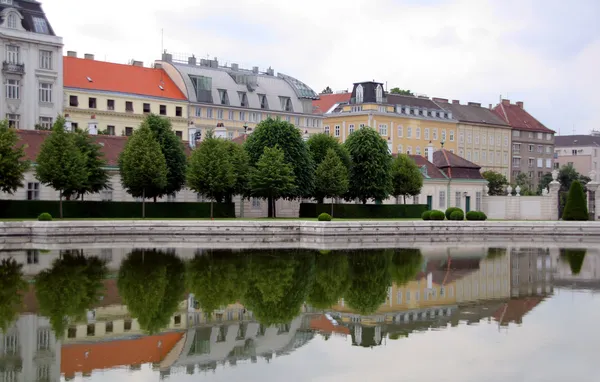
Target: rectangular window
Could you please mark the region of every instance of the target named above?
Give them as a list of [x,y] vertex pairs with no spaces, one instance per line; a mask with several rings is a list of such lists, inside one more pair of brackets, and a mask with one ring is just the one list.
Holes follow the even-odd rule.
[[407,129],[407,137],[408,139],[412,138],[412,129],[413,128],[409,127]]
[[551,146],[546,146],[546,154],[552,154],[553,150],[553,147]]
[[495,136],[491,135],[489,137],[489,145],[492,146],[494,145],[494,137]]
[[9,99],[20,99],[20,82],[19,80],[11,79],[7,79],[6,84],[6,98]]
[[179,130],[176,130],[175,132],[176,136],[180,139],[183,139],[183,132]]
[[40,350],[49,350],[50,348],[50,329],[38,329],[37,334],[37,349]]
[[17,46],[11,45],[7,45],[6,48],[6,61],[11,64],[20,64],[20,48]]
[[503,159],[503,164],[506,165],[508,164],[508,153],[506,152],[504,152]]
[[234,120],[234,111],[229,111],[228,114],[228,119],[230,120]]
[[228,139],[231,140],[234,138],[234,132],[232,131],[228,131],[227,134]]
[[455,207],[461,208],[461,204],[462,194],[461,192],[455,192]]
[[538,139],[542,140],[543,138],[543,136],[544,134],[540,132],[538,132],[537,135],[537,139]]
[[402,304],[402,291],[398,291],[397,294],[397,304]]
[[472,142],[472,134],[473,133],[469,132],[467,134],[467,144],[471,144]]
[[487,138],[486,134],[482,134],[481,138],[482,142],[482,145],[485,145],[483,146],[487,145]]
[[131,136],[133,133],[133,128],[131,127],[126,127],[125,130],[125,135],[127,136]]
[[352,134],[354,132],[355,126],[354,124],[350,124],[349,127],[349,134]]
[[432,132],[433,140],[437,140],[438,138],[438,129],[433,129],[433,134]]
[[481,211],[482,197],[482,193],[480,192],[476,192],[476,206],[475,204],[476,211]]
[[27,185],[27,200],[39,200],[40,187],[40,183],[38,182],[28,182]]
[[133,103],[132,101],[126,101],[126,108],[125,106],[126,112],[134,112]]
[[537,147],[537,153],[541,153],[539,154],[543,153],[543,146],[539,145]]
[[387,124],[380,124],[379,127],[379,131],[380,135],[385,136],[387,136]]
[[217,109],[217,119],[222,120],[224,117],[224,110],[222,109]]
[[551,161],[552,163],[551,159],[546,159],[546,168],[550,168],[548,169],[552,168],[552,164]]
[[176,108],[176,113],[175,113],[177,117],[182,117],[182,107],[178,106]]
[[39,98],[40,102],[47,103],[52,103],[52,84],[48,83],[40,83],[39,88]]
[[429,140],[430,138],[430,132],[429,128],[425,128],[424,131],[424,138],[425,140]]
[[43,128],[49,130],[52,128],[53,122],[53,118],[51,117],[46,117],[40,116],[39,119],[39,125]]
[[473,158],[474,162],[477,162],[475,163],[479,162],[479,152],[477,151],[475,151],[473,155]]
[[539,168],[543,168],[543,160],[542,158],[538,158],[537,161],[537,167]]
[[513,143],[512,150],[518,152],[520,152],[521,146],[519,143]]
[[551,133],[547,133],[546,136],[546,140],[551,141],[552,139],[552,135]]
[[240,111],[239,114],[239,120],[241,121],[245,121],[246,119],[246,113],[244,111]]
[[459,135],[459,142],[460,144],[464,144],[464,133],[461,132]]
[[447,137],[446,131],[444,128],[441,132],[441,140],[445,142]]
[[72,95],[70,95],[69,98],[69,105],[72,107],[77,107],[78,105],[78,96]]
[[482,151],[481,156],[481,160],[482,164],[485,164],[487,159],[487,153],[486,151]]
[[211,108],[207,108],[206,111],[206,117],[210,119],[214,118],[213,117],[213,109]]
[[[195,107],[195,116],[197,117],[201,117],[202,115],[202,108],[200,107]],[[231,111],[230,113],[232,113]]]
[[439,191],[439,208],[441,209],[445,209],[446,207],[446,196],[445,191]]
[[421,129],[417,127],[415,133],[415,138],[417,139],[421,139]]
[[416,155],[421,155],[421,150],[420,146],[417,146],[415,151]]
[[325,126],[324,128],[324,132],[326,135],[330,135],[330,128],[329,126]]
[[339,137],[340,135],[340,127],[341,126],[337,125],[335,127],[334,133],[335,137]]
[[413,147],[409,146],[407,148],[407,155],[411,155],[412,153],[412,148]]
[[40,53],[40,69],[52,70],[53,66],[52,64],[52,60],[53,54],[52,56],[52,51],[40,50],[39,55]]
[[509,140],[507,135],[505,135],[504,138],[504,147],[508,147],[509,143]]
[[107,322],[106,321],[105,332],[106,333],[113,333],[113,322],[111,321]]
[[159,105],[159,114],[162,115],[167,115],[167,109],[166,105]]
[[528,151],[530,152],[534,152],[534,145],[530,145],[532,144],[528,145]]
[[115,126],[111,125],[108,125],[107,127],[107,131],[108,135],[114,136],[115,134]]
[[520,131],[516,130],[513,130],[512,133],[513,137],[520,137]]
[[114,110],[115,108],[115,101],[111,99],[108,99],[107,102],[107,110]]
[[401,125],[400,124],[397,128],[398,132],[398,136],[399,138],[403,138],[403,126]]
[[6,119],[8,120],[9,126],[9,127],[19,129],[20,127],[20,115],[18,114],[6,114]]
[[455,139],[455,135],[454,130],[450,130],[449,135],[449,140],[453,142]]

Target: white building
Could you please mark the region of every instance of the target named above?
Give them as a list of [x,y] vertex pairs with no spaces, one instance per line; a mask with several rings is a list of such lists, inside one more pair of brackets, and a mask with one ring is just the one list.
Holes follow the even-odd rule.
[[0,115],[2,119],[6,118],[12,126],[23,129],[34,129],[37,124],[49,128],[58,114],[62,113],[63,103],[63,83],[62,38],[56,36],[41,7],[39,2],[31,0],[0,0],[0,43],[2,47],[2,82],[5,88],[0,94]]

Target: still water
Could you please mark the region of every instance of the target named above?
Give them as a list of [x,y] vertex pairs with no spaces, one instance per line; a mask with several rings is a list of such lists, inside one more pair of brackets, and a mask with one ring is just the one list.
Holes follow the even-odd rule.
[[596,248],[580,249],[511,247],[505,248],[468,249],[457,247],[338,251],[290,250],[248,250],[156,249],[22,250],[0,251],[0,381],[212,381],[544,381],[599,381],[600,363],[596,360],[600,334],[596,328],[600,318],[600,253]]

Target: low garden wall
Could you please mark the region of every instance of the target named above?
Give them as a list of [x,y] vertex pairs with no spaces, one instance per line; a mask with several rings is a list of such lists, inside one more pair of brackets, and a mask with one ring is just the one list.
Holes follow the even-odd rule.
[[[421,218],[423,212],[428,210],[428,205],[411,204],[333,204],[333,215],[335,218],[358,219],[414,219]],[[300,203],[299,218],[315,218],[322,213],[331,214],[332,204]]]

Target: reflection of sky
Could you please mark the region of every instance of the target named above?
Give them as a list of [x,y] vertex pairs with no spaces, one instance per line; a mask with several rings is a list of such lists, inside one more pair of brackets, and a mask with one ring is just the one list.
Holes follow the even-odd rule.
[[[187,375],[184,368],[173,370],[169,381],[285,381],[289,382],[300,381],[420,381],[476,382],[537,381],[596,381],[600,372],[600,364],[597,360],[597,345],[600,341],[600,331],[596,330],[600,317],[600,296],[587,292],[574,292],[566,290],[556,290],[555,295],[539,305],[524,318],[522,326],[513,325],[499,330],[498,324],[485,322],[471,326],[463,325],[453,328],[412,334],[408,337],[394,341],[388,339],[386,345],[370,349],[351,346],[351,337],[332,336],[327,342],[318,336],[305,346],[288,355],[273,359],[269,364],[261,358],[257,364],[239,363],[236,367],[218,366],[218,370]],[[158,380],[159,376],[146,365],[140,371],[132,373],[124,370],[95,373],[85,381],[100,382],[111,382],[115,380],[142,382]]]

